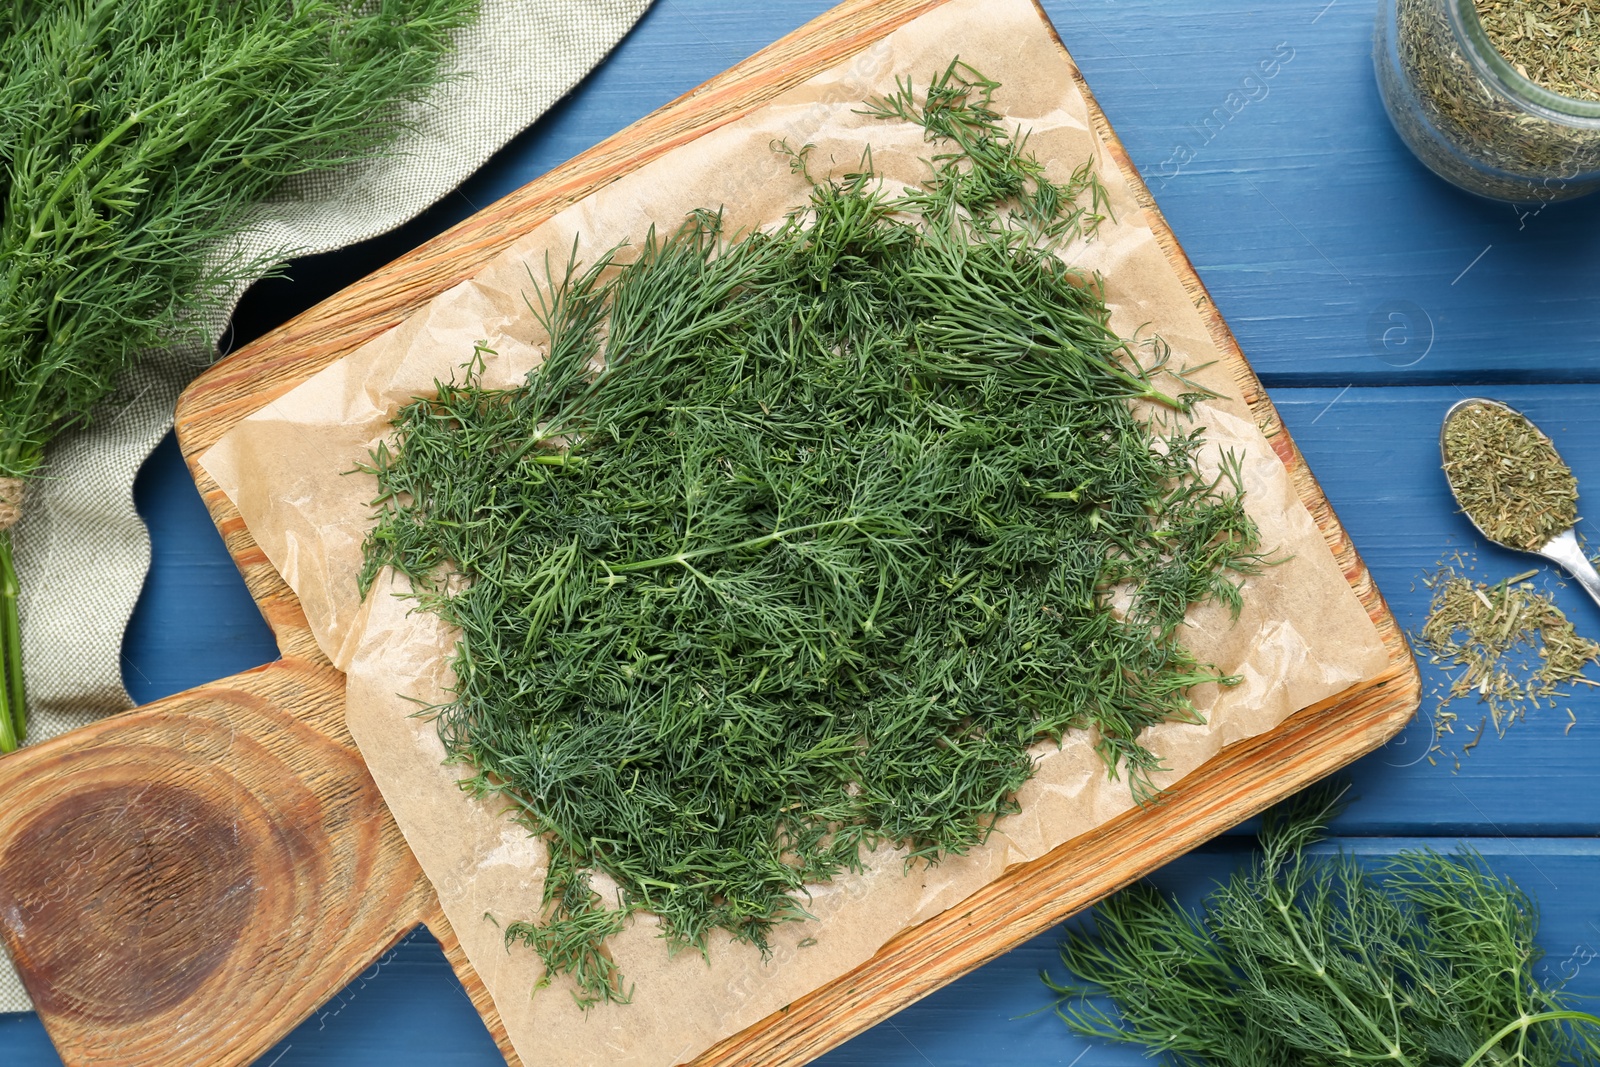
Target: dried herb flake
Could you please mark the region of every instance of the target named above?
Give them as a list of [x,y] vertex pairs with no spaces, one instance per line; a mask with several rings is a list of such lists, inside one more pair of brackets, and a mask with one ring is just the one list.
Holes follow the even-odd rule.
[[1529,571],[1492,585],[1479,584],[1447,567],[1423,580],[1432,591],[1431,609],[1418,637],[1433,664],[1443,667],[1450,679],[1439,700],[1434,723],[1433,754],[1442,751],[1443,737],[1453,733],[1458,716],[1449,706],[1458,699],[1475,695],[1489,712],[1464,752],[1477,745],[1489,721],[1500,736],[1531,707],[1557,707],[1557,699],[1570,695],[1561,687],[1573,684],[1595,684],[1581,675],[1589,663],[1600,660],[1600,644],[1581,637],[1550,596],[1539,592],[1527,579],[1538,572]]

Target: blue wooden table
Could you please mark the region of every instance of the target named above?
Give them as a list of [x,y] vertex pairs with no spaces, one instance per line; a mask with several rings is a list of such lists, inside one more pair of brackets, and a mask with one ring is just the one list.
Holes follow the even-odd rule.
[[[1437,432],[1443,409],[1462,395],[1492,395],[1525,410],[1554,437],[1586,489],[1600,489],[1600,200],[1520,210],[1475,200],[1441,184],[1412,159],[1390,129],[1375,90],[1369,56],[1374,0],[1046,0],[1044,4],[1405,627],[1419,627],[1429,595],[1418,579],[1458,551],[1491,580],[1526,569],[1531,559],[1485,546],[1452,507],[1438,467]],[[1352,769],[1357,799],[1336,824],[1338,848],[1377,858],[1417,844],[1447,850],[1464,840],[1541,901],[1546,970],[1583,995],[1600,995],[1600,695],[1582,686],[1569,700],[1577,725],[1561,710],[1536,711],[1503,738],[1487,737],[1459,766],[1427,761],[1432,696],[1410,729]],[[643,115],[820,13],[828,0],[775,0],[764,5],[660,0],[630,36],[573,94],[425,218],[364,246],[297,264],[292,278],[253,289],[235,323],[241,343]],[[169,439],[143,470],[135,495],[154,536],[154,566],[123,649],[127,685],[141,703],[262,663],[277,654]],[[1134,1050],[1092,1046],[1069,1037],[1048,1011],[1037,971],[1054,963],[1056,934],[1038,937],[825,1056],[828,1066],[1012,1064],[1096,1066],[1147,1062]],[[261,1060],[266,1067],[330,1064],[497,1064],[501,1059],[434,942],[418,930]],[[1248,837],[1228,836],[1160,872],[1156,881],[1191,900],[1243,860]],[[0,1063],[18,1067],[59,1063],[34,1016],[0,1016]],[[1600,638],[1600,610],[1546,568],[1540,574],[1582,633]],[[1459,705],[1464,726],[1475,728],[1479,710]],[[1261,60],[1278,60],[1275,77],[1259,79]]]

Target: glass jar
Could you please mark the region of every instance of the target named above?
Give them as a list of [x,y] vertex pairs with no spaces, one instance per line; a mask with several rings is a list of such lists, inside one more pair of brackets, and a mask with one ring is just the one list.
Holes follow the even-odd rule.
[[1391,120],[1404,141],[1431,170],[1461,188],[1486,197],[1519,203],[1545,203],[1580,196],[1600,188],[1600,101],[1579,100],[1549,91],[1520,74],[1491,44],[1472,0],[1380,0],[1374,43],[1374,62],[1380,91]]

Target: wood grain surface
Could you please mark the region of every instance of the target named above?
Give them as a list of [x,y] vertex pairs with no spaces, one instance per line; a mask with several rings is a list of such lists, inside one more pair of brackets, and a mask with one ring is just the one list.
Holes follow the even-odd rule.
[[[397,322],[542,222],[625,172],[746,113],[943,1],[852,0],[221,362],[187,391],[177,410],[180,442],[215,522],[277,638],[283,661],[182,695],[27,751],[0,766],[0,786],[13,799],[0,821],[0,930],[66,1063],[244,1063],[271,1044],[421,919],[437,934],[503,1050],[503,1030],[362,765],[342,721],[342,685],[313,642],[297,602],[195,460],[234,423]],[[1178,785],[1159,805],[1133,812],[1031,864],[1020,865],[965,904],[902,934],[855,972],[722,1043],[699,1063],[799,1063],[1370,749],[1401,728],[1417,703],[1417,678],[1400,632],[1266,397],[1091,97],[1097,132],[1139,192],[1167,252],[1230,358],[1240,390],[1283,460],[1352,586],[1383,633],[1392,663],[1380,678],[1295,716],[1274,733],[1229,749]]]
[[289,658],[73,732],[0,764],[0,933],[64,1059],[71,1064],[244,1064],[361,971],[377,950],[393,944],[435,899],[347,735],[341,742],[343,677],[327,665]]

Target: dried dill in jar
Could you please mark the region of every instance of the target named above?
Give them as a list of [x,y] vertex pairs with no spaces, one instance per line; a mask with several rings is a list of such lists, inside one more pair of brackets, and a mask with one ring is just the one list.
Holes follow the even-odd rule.
[[1457,405],[1447,417],[1441,437],[1444,471],[1461,509],[1487,537],[1495,541],[1524,551],[1537,551],[1577,521],[1577,480],[1548,437],[1521,414],[1496,402],[1478,401]]
[[[1509,0],[1382,0],[1374,41],[1374,67],[1384,104],[1399,135],[1426,166],[1460,188],[1482,196],[1519,203],[1545,203],[1581,196],[1600,188],[1600,98],[1566,96],[1563,91],[1583,87],[1560,77],[1547,86],[1530,79],[1531,68],[1519,69],[1497,49],[1488,26],[1518,59],[1534,53],[1536,41],[1513,38],[1510,23],[1523,10]],[[1548,1],[1542,7],[1575,8],[1576,4]]]
[[1575,99],[1600,101],[1600,0],[1476,0],[1478,13],[1491,43],[1520,75],[1550,91]]

